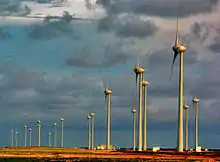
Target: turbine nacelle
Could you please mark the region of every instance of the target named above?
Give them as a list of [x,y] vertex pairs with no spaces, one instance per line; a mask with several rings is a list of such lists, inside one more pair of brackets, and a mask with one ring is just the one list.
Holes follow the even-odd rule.
[[90,114],[91,117],[94,117],[95,115],[92,111]]
[[27,125],[24,125],[24,128],[27,128]]
[[132,108],[131,111],[133,114],[136,113],[136,109],[134,108]]
[[29,127],[29,131],[32,131],[31,127],[30,129]]
[[92,118],[91,117],[89,114],[87,117],[88,120]]
[[40,124],[41,122],[42,121],[38,120],[37,123]]
[[62,117],[59,119],[62,121],[64,121],[64,118]]
[[143,80],[142,83],[143,86],[148,86],[149,83],[147,81]]
[[187,110],[189,107],[186,103],[185,105],[184,103],[183,108]]
[[49,132],[48,135],[51,136],[52,134],[53,133]]
[[112,92],[110,89],[106,88],[104,92],[106,95],[110,95]]
[[193,97],[192,103],[193,102],[194,103],[198,103],[199,101],[200,100],[196,97]]
[[52,125],[56,126],[58,124],[56,122]]
[[133,69],[136,74],[139,74],[144,73],[144,69],[138,66],[134,66],[134,69]]

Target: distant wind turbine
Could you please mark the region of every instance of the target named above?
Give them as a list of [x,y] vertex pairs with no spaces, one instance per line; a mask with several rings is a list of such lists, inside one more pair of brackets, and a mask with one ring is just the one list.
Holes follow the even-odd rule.
[[142,151],[142,84],[143,78],[144,68],[141,68],[139,65],[140,60],[138,56],[138,65],[134,66],[133,72],[134,71],[136,75],[136,85],[137,83],[137,79],[139,75],[139,104],[138,119],[139,117],[138,124],[139,128],[137,129],[139,130],[138,133],[138,151]]
[[38,133],[38,147],[42,146],[41,145],[41,121],[39,120],[37,121]]
[[95,115],[92,111],[90,114],[92,122],[92,130],[91,143],[91,149],[94,149],[94,125],[96,124],[94,122],[95,118],[94,120]]
[[53,123],[54,129],[54,134],[53,132],[54,136],[54,147],[57,147],[57,123],[55,122]]
[[196,105],[195,110],[195,150],[198,146],[198,122],[199,118],[198,115],[198,111],[199,107],[198,109],[199,99],[197,97],[193,97],[193,101],[192,99],[193,105],[193,109],[195,104]]
[[189,107],[185,102],[183,107],[185,110],[185,149],[187,152],[188,148],[188,111]]
[[91,142],[91,138],[90,127],[91,123],[90,122],[91,116],[89,115],[87,116],[88,126],[88,149],[91,149],[91,144],[90,146]]
[[131,111],[133,115],[133,150],[136,150],[136,109],[134,108],[133,107]]
[[143,80],[142,84],[144,88],[144,139],[143,150],[147,150],[147,87],[149,83],[147,81]]
[[109,150],[110,148],[110,126],[111,122],[110,118],[111,116],[111,112],[110,108],[111,109],[110,105],[111,101],[111,96],[112,92],[109,88],[108,90],[108,86],[106,83],[106,87],[104,92],[105,94],[105,104],[106,102],[106,96],[107,98],[107,129],[106,144],[106,149]]
[[17,148],[18,144],[18,131],[16,131],[15,134],[15,145]]
[[64,126],[64,118],[62,117],[60,118],[61,122],[61,146],[63,149],[64,145],[64,128],[63,130]]
[[177,25],[175,37],[175,43],[173,47],[172,47],[174,54],[173,60],[171,68],[171,73],[170,78],[171,80],[173,69],[173,67],[176,59],[178,55],[180,55],[179,64],[179,94],[178,115],[178,126],[177,143],[177,151],[179,152],[183,152],[183,80],[183,71],[184,67],[183,60],[183,56],[187,49],[183,44],[179,44],[178,39],[178,18],[177,21]]
[[27,144],[27,125],[25,123],[24,128],[24,145],[26,148]]
[[48,134],[48,146],[51,147],[51,137],[52,133],[50,131]]

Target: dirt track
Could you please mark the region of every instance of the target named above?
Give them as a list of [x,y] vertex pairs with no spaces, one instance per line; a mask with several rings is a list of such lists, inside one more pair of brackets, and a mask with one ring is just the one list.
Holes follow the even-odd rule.
[[37,148],[9,148],[1,149],[0,152],[0,158],[39,158],[60,159],[73,159],[78,158],[83,159],[87,158],[92,159],[141,159],[162,160],[171,160],[171,159],[175,161],[184,160],[197,160],[201,161],[206,162],[220,161],[220,156],[216,154],[210,152],[210,153],[194,155],[182,154],[178,155],[171,151],[172,152],[154,153],[150,151],[141,153],[129,151],[117,151],[97,150],[93,150],[79,149],[69,148],[71,149],[66,148],[62,149],[63,148],[39,148],[35,147]]

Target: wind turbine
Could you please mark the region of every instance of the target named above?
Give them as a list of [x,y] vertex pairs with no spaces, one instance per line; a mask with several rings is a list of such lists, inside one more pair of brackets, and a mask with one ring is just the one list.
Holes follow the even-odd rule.
[[199,99],[197,97],[193,97],[193,101],[192,99],[193,105],[193,109],[194,107],[194,103],[196,105],[195,112],[195,150],[198,146],[198,109]]
[[32,130],[33,129],[29,128],[29,145],[31,148],[32,144]]
[[48,146],[51,147],[51,137],[52,133],[50,131],[48,134]]
[[136,150],[136,109],[134,108],[132,108],[131,111],[133,115],[133,150]]
[[11,129],[11,147],[15,146],[14,145],[14,131],[12,127]]
[[57,123],[55,122],[53,123],[54,129],[54,147],[57,147]]
[[189,107],[185,102],[183,107],[185,110],[185,149],[187,152],[188,148],[188,111]]
[[24,145],[26,148],[27,144],[27,125],[25,123],[24,128]]
[[142,83],[142,84],[144,88],[144,139],[143,150],[147,150],[147,87],[149,83],[147,81],[143,80]]
[[107,99],[107,129],[106,144],[106,149],[109,150],[110,148],[110,115],[111,117],[110,111],[111,113],[110,108],[111,108],[110,105],[111,99],[110,97],[112,93],[113,92],[109,89],[108,88],[107,83],[106,86],[104,93],[105,93],[105,104],[106,102],[106,97]]
[[17,148],[18,144],[18,131],[16,131],[15,134],[15,145]]
[[139,123],[138,127],[139,125],[138,131],[139,129],[138,134],[138,151],[142,151],[142,84],[143,78],[144,68],[141,68],[139,65],[139,57],[138,60],[138,65],[134,66],[133,72],[134,71],[136,75],[136,83],[137,85],[137,80],[139,75],[139,109],[138,114],[139,112],[138,117],[139,118],[138,125]]
[[91,143],[91,149],[94,149],[94,123],[95,125],[94,120],[95,115],[92,111],[90,114],[92,122],[92,136],[91,140],[92,138]]
[[61,122],[61,146],[63,149],[64,145],[64,134],[63,136],[64,132],[64,128],[63,130],[64,124],[64,118],[62,117],[60,118]]
[[88,149],[90,150],[91,145],[90,147],[91,141],[90,139],[91,139],[90,126],[91,125],[90,122],[91,116],[89,115],[87,116],[88,124]]
[[41,145],[41,121],[39,120],[37,121],[38,133],[38,147],[42,146]]
[[178,55],[180,55],[179,64],[179,94],[178,99],[179,97],[178,110],[178,126],[177,143],[177,151],[179,152],[183,152],[183,71],[184,67],[183,62],[183,56],[187,49],[183,44],[179,44],[178,41],[178,18],[177,21],[177,25],[175,37],[175,43],[173,47],[172,47],[174,54],[173,60],[171,68],[171,73],[170,78],[172,77],[173,67],[176,59]]

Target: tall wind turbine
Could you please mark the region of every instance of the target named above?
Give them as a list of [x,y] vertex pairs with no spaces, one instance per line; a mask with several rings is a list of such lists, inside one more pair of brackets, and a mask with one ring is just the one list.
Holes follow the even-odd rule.
[[15,134],[15,145],[17,148],[18,144],[18,131],[16,131]]
[[111,123],[110,119],[111,113],[110,115],[111,111],[110,110],[111,106],[110,108],[111,97],[110,97],[112,93],[113,92],[109,89],[108,88],[107,83],[106,86],[104,93],[105,93],[105,104],[106,102],[106,96],[107,98],[107,129],[106,144],[106,149],[109,150],[110,148],[110,121]]
[[147,150],[147,87],[149,83],[147,81],[143,80],[142,84],[144,88],[144,139],[143,150]]
[[14,131],[12,127],[11,129],[11,147],[15,146],[14,145]]
[[92,121],[92,130],[91,143],[91,149],[94,149],[94,124],[95,126],[94,119],[95,115],[92,111],[90,114]]
[[138,121],[138,131],[139,129],[138,134],[138,151],[142,151],[142,84],[143,78],[144,68],[141,68],[139,65],[139,57],[138,60],[138,65],[134,66],[133,72],[134,71],[136,75],[136,82],[137,84],[137,79],[139,75],[139,107],[138,114],[139,112],[138,116],[139,120]]
[[196,105],[195,112],[195,150],[198,146],[198,109],[199,99],[197,97],[193,97],[193,101],[192,99],[193,105],[193,109],[195,104]]
[[38,133],[38,147],[42,146],[41,145],[41,121],[39,120],[37,121]]
[[64,118],[62,117],[60,118],[61,122],[61,146],[63,149],[64,145],[64,128],[63,130],[64,126]]
[[51,147],[51,137],[52,133],[50,131],[48,134],[48,146]]
[[90,127],[91,123],[90,122],[91,116],[89,115],[87,116],[88,126],[88,148],[90,151],[91,145],[90,146],[91,143],[91,138]]
[[53,132],[54,136],[54,147],[57,147],[57,123],[55,122],[53,123],[54,129],[54,134]]
[[131,111],[133,115],[133,150],[136,150],[136,109],[134,108],[132,108]]
[[188,111],[189,107],[185,102],[183,107],[185,110],[185,149],[187,152],[188,148]]
[[27,125],[25,123],[24,128],[24,145],[26,148],[27,144]]
[[184,67],[183,62],[183,56],[187,49],[183,44],[179,44],[178,39],[178,18],[177,21],[177,27],[175,37],[175,43],[173,47],[172,48],[174,52],[174,55],[171,70],[171,76],[169,77],[172,77],[173,67],[176,59],[178,55],[180,55],[179,64],[179,94],[178,99],[179,97],[178,110],[178,126],[177,143],[177,151],[179,152],[183,152],[183,71]]
[[29,145],[31,148],[32,144],[32,130],[33,129],[29,128]]

